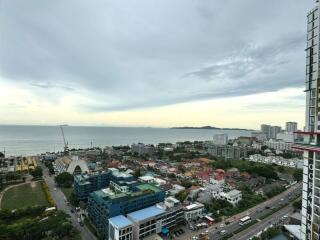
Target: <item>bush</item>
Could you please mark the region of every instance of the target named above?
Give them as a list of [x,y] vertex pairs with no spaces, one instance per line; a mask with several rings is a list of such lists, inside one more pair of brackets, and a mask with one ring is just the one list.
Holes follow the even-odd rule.
[[55,203],[49,190],[47,183],[44,181],[41,182],[41,183],[43,191],[44,191],[46,198],[50,206],[55,206]]

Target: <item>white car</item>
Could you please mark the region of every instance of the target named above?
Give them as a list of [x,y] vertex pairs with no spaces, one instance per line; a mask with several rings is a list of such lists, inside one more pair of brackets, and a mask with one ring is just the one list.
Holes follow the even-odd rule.
[[223,228],[225,226],[222,222],[220,225],[220,228]]
[[223,230],[219,233],[222,235],[226,234],[226,230]]

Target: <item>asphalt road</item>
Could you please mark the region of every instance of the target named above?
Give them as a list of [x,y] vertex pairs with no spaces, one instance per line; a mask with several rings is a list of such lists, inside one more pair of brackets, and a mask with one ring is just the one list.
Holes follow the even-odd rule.
[[77,215],[76,213],[72,213],[70,212],[71,208],[70,206],[67,206],[67,204],[65,196],[61,190],[59,189],[61,188],[56,187],[53,177],[49,176],[49,172],[47,168],[43,165],[41,165],[43,169],[43,172],[44,178],[47,184],[58,209],[61,210],[70,215],[70,219],[75,228],[77,228],[80,233],[81,239],[86,240],[96,240],[96,238],[86,226],[80,226],[80,225],[77,220]]
[[[226,235],[234,232],[241,228],[239,224],[239,219],[243,218],[244,216],[249,215],[253,221],[258,219],[273,211],[271,208],[278,208],[285,205],[289,203],[291,199],[301,196],[302,192],[302,184],[298,183],[280,194],[248,210],[226,219],[222,222],[213,225],[208,228],[197,231],[191,231],[188,229],[186,229],[186,233],[174,239],[182,239],[180,240],[192,239],[193,236],[197,236],[201,233],[207,230],[209,231],[209,239],[220,239],[224,237],[220,233],[221,230],[226,230]],[[225,222],[232,222],[226,226]],[[220,226],[223,222],[224,226],[221,228]],[[281,209],[275,213],[283,211]],[[260,222],[254,225],[260,224]]]
[[275,224],[280,222],[282,216],[290,214],[294,212],[294,208],[290,205],[289,205],[285,207],[276,212],[270,216],[253,225],[241,232],[235,235],[231,238],[229,239],[234,240],[247,240],[254,236],[265,229],[272,224]]

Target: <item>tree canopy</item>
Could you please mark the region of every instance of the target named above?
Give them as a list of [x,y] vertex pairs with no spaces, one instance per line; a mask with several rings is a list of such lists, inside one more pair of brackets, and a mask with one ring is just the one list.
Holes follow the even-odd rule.
[[66,187],[71,187],[73,183],[74,179],[73,175],[71,175],[71,174],[67,172],[62,172],[64,173],[61,173],[55,177],[55,182],[59,185],[57,186]]

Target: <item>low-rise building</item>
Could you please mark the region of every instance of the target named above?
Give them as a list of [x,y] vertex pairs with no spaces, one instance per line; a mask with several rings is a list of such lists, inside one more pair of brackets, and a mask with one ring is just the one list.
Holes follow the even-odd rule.
[[265,141],[265,145],[269,148],[281,151],[288,150],[292,150],[292,147],[293,143],[291,142],[287,142],[280,140],[275,140],[271,139],[267,141]]
[[196,220],[205,216],[205,209],[203,204],[198,202],[196,202],[184,207],[184,217],[186,221]]
[[235,205],[239,203],[242,199],[242,195],[241,191],[237,190],[233,189],[235,190],[232,190],[228,192],[221,192],[220,195],[220,199],[223,199],[227,201],[233,205]]
[[165,215],[165,210],[157,207],[156,206],[153,206],[143,209],[127,214],[127,218],[133,222],[133,233],[134,239],[143,239],[151,235],[156,234],[161,232],[162,228],[162,220],[164,213]]
[[127,218],[122,215],[118,215],[120,216],[113,217],[109,219],[109,235],[108,240],[133,240],[133,232],[132,234],[133,223],[127,219]]

